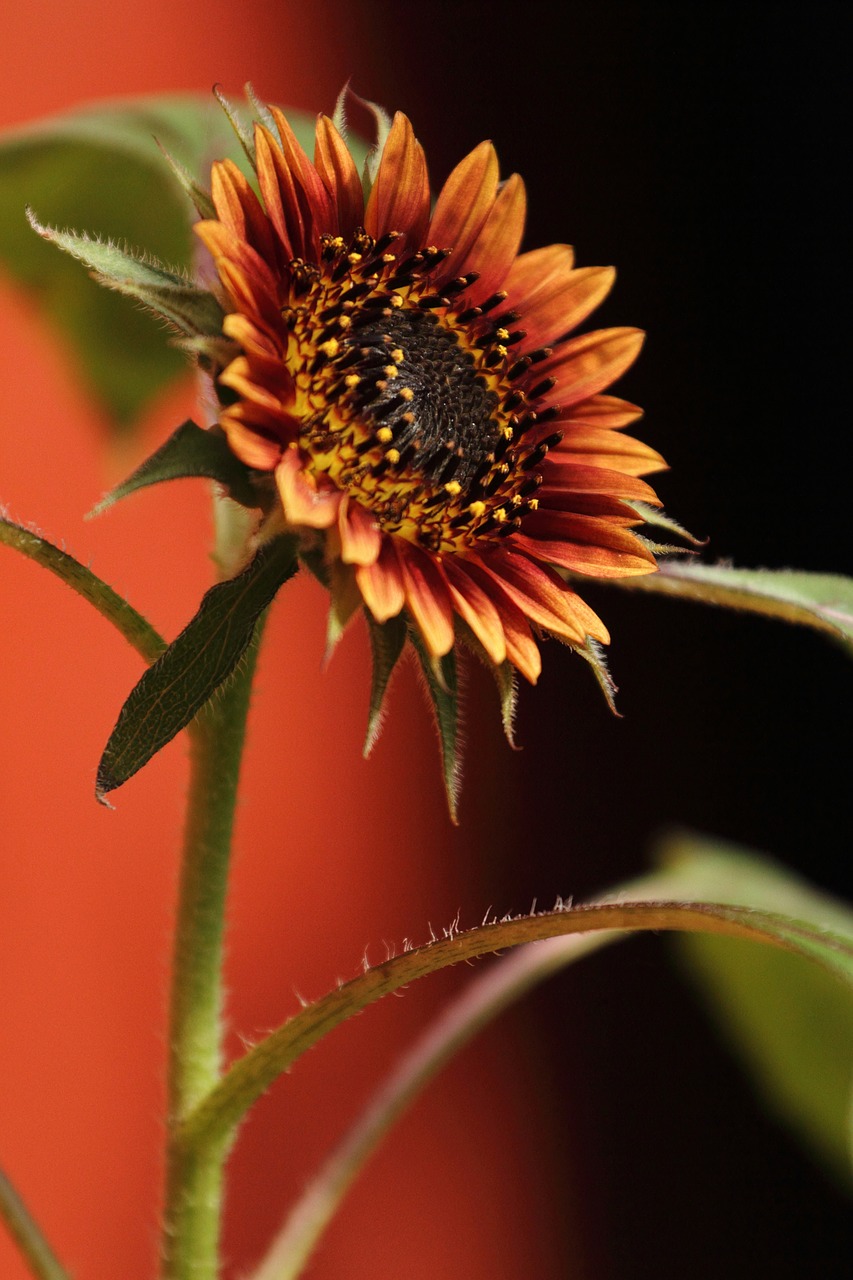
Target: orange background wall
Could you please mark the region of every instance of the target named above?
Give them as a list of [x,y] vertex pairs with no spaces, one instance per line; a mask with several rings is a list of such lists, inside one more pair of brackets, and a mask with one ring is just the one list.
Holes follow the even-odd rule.
[[[118,796],[114,813],[96,806],[92,793],[95,764],[122,700],[140,672],[140,662],[93,612],[36,567],[5,550],[0,553],[0,718],[3,758],[0,804],[0,1161],[8,1169],[78,1280],[113,1280],[154,1274],[160,1186],[167,965],[186,760],[178,741]],[[461,916],[472,922],[489,906],[488,867],[507,798],[478,821],[478,810],[508,783],[487,767],[503,758],[491,706],[485,728],[473,727],[479,757],[460,833],[445,821],[433,733],[410,671],[399,677],[384,737],[370,762],[360,760],[369,677],[365,636],[357,628],[322,675],[323,598],[309,582],[289,586],[276,608],[259,673],[238,827],[229,952],[234,1051],[297,1008],[296,993],[317,996],[384,948]],[[501,1034],[474,1049],[432,1091],[373,1163],[328,1238],[311,1273],[315,1277],[517,1276],[550,1273],[557,1255],[555,1213],[536,1194],[554,1161],[543,1101],[518,1102],[536,1067],[529,1055]],[[16,123],[106,95],[209,87],[218,80],[235,93],[249,77],[268,98],[313,110],[329,107],[346,76],[360,70],[367,92],[382,43],[365,14],[359,29],[346,6],[147,0],[130,11],[103,0],[64,4],[35,0],[0,16],[0,124]],[[33,523],[121,590],[169,636],[177,633],[208,583],[209,514],[203,485],[187,483],[144,494],[98,523],[81,521],[94,499],[193,410],[190,383],[156,406],[133,457],[110,450],[106,429],[31,302],[0,281],[3,400],[0,430],[0,498],[14,518]],[[386,1064],[456,983],[452,976],[367,1014],[315,1052],[259,1108],[237,1146],[226,1233],[228,1275],[237,1275],[256,1259],[287,1206]],[[19,1280],[25,1273],[0,1229],[0,1276]],[[487,694],[476,688],[474,714]]]

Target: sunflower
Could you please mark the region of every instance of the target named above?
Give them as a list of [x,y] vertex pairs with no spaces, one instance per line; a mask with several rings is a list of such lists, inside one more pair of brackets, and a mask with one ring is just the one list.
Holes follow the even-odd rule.
[[322,552],[333,589],[348,614],[362,602],[377,624],[404,614],[432,661],[451,652],[460,629],[473,636],[494,667],[507,662],[534,683],[542,667],[535,634],[552,634],[579,650],[610,638],[603,624],[560,572],[601,578],[650,573],[655,556],[634,528],[641,522],[633,503],[661,505],[641,476],[665,466],[658,452],[620,431],[642,413],[633,404],[603,393],[634,361],[644,336],[634,328],[612,328],[570,337],[612,288],[612,268],[575,268],[572,248],[561,244],[520,253],[527,199],[518,174],[501,183],[493,144],[483,141],[452,171],[432,207],[425,155],[405,114],[395,114],[373,164],[373,180],[363,182],[342,131],[324,114],[317,121],[313,163],[280,109],[268,108],[249,148],[258,192],[231,159],[213,164],[211,191],[216,216],[195,224],[219,275],[232,358],[219,373],[220,421],[232,450],[247,467],[274,477],[279,520]]

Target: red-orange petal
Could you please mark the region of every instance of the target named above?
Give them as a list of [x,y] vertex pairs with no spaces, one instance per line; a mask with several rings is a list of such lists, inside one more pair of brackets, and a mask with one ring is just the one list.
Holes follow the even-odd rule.
[[[563,338],[576,327],[602,302],[612,287],[615,276],[615,269],[590,267],[574,270],[566,274],[553,277],[548,284],[535,294],[530,304],[523,312],[520,323],[527,333],[527,341],[530,346],[548,345]],[[559,397],[559,389],[554,393]]]
[[296,198],[301,210],[304,230],[303,253],[317,252],[319,234],[336,231],[336,220],[332,199],[319,174],[303,149],[285,116],[277,106],[271,106],[270,110],[277,127],[285,160],[294,179]]
[[476,271],[480,277],[465,295],[468,305],[478,305],[502,287],[516,258],[523,234],[526,214],[526,194],[524,184],[519,175],[514,174],[501,186],[490,212],[468,254],[464,266],[464,272]]
[[506,659],[506,643],[503,629],[497,608],[491,599],[466,570],[466,561],[449,556],[442,561],[442,567],[455,610],[463,619],[480,642],[489,658],[497,666]]
[[345,495],[341,502],[338,514],[338,525],[341,547],[341,558],[344,563],[354,565],[371,565],[378,558],[382,542],[381,531],[374,517],[357,502]]
[[321,113],[316,126],[314,164],[333,201],[337,216],[337,230],[347,241],[364,219],[364,199],[361,179],[350,151],[331,119]]
[[630,424],[643,416],[643,410],[638,406],[618,397],[605,394],[596,394],[583,401],[561,410],[558,416],[559,421],[576,423],[606,429],[618,429]]
[[287,522],[292,525],[321,529],[330,527],[335,523],[341,495],[338,490],[318,484],[313,477],[305,472],[297,448],[292,446],[286,449],[275,471],[276,482]]
[[281,460],[282,448],[280,443],[259,434],[243,423],[226,414],[221,417],[221,424],[226,433],[229,446],[237,457],[249,467],[258,470],[273,471]]
[[375,562],[369,565],[358,565],[355,570],[356,580],[367,608],[378,623],[383,623],[398,615],[404,607],[405,599],[402,570],[390,537],[384,536],[382,542],[379,555]]
[[538,290],[556,275],[565,275],[572,269],[574,261],[574,251],[571,246],[563,244],[553,244],[526,252],[518,257],[513,264],[505,280],[503,287],[508,291],[510,305],[524,307]]
[[395,547],[402,570],[406,605],[431,655],[439,658],[449,652],[454,645],[453,611],[449,590],[431,556],[413,544],[398,540]]
[[657,506],[662,505],[651,486],[639,478],[604,467],[573,463],[558,457],[548,458],[548,467],[544,469],[543,506],[545,492],[566,490],[577,493],[607,494],[631,501],[641,501]]
[[549,454],[548,465],[581,464],[615,469],[625,474],[639,476],[666,469],[667,464],[660,454],[642,441],[618,431],[582,426],[572,426],[567,430],[562,442]]
[[269,221],[252,187],[233,161],[226,159],[213,164],[211,180],[212,197],[219,219],[238,237],[245,238],[267,263],[274,260],[274,245],[272,232]]
[[[365,230],[377,240],[392,230],[404,233],[406,252],[411,252],[422,246],[429,219],[430,197],[428,172],[423,149],[415,136],[410,122],[406,116],[397,111],[386,140],[376,177],[368,199],[365,214]],[[389,252],[400,252],[396,245]]]
[[482,142],[456,166],[447,179],[438,197],[427,235],[428,242],[438,248],[452,248],[452,252],[435,273],[436,284],[460,274],[467,269],[467,255],[477,238],[495,202],[499,172],[497,157],[492,142]]
[[535,684],[541,671],[541,657],[538,646],[531,633],[530,627],[524,614],[501,587],[498,581],[478,562],[466,557],[465,568],[467,575],[480,585],[484,592],[493,602],[498,611],[505,640],[507,658],[531,684]]
[[572,642],[583,643],[588,635],[605,643],[609,642],[609,635],[597,615],[553,571],[522,554],[503,547],[483,558],[484,566],[529,619],[547,630]]
[[564,408],[588,398],[605,389],[627,370],[639,354],[645,335],[641,330],[630,328],[613,328],[597,331],[577,337],[560,346],[552,358],[536,368],[538,374],[556,377],[558,384],[553,393],[553,400]]

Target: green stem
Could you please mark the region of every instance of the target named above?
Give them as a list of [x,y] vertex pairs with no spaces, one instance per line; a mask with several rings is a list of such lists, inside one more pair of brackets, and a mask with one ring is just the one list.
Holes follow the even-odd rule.
[[236,796],[253,677],[262,628],[260,620],[251,646],[234,677],[195,718],[191,736],[191,775],[175,941],[170,1026],[169,1091],[169,1132],[163,1274],[169,1280],[215,1280],[217,1274],[223,1165],[229,1144],[227,1139],[193,1148],[181,1141],[183,1119],[207,1096],[221,1077],[222,964],[225,906]]
[[0,1217],[6,1224],[13,1239],[17,1245],[33,1276],[40,1280],[69,1280],[68,1274],[60,1263],[22,1199],[4,1172],[0,1168]]

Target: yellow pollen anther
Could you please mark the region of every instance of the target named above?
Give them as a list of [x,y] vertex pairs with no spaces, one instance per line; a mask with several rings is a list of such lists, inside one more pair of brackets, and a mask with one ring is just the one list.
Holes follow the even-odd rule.
[[343,314],[338,319],[338,326],[342,329],[346,329],[350,327],[352,323],[351,316]]
[[359,253],[355,252],[351,252],[347,257],[348,262],[354,265],[361,261],[363,256]]
[[393,439],[393,431],[388,426],[379,428],[376,434],[378,441],[383,444],[388,443]]
[[395,308],[399,308],[403,306],[403,299],[401,295],[397,294],[392,294],[389,299],[390,305]]
[[401,348],[396,348],[391,351],[391,359],[396,363],[400,363],[405,359],[404,352]]
[[[415,414],[409,411],[400,416],[403,422],[407,423],[409,425],[413,424],[415,420]],[[404,388],[403,391],[408,390],[408,388]]]
[[493,516],[496,521],[501,524],[505,522],[507,518],[507,512],[502,508],[496,508],[493,513]]
[[486,512],[486,504],[482,501],[477,500],[469,504],[468,510],[472,517],[477,518],[481,517]]
[[499,343],[494,349],[496,351],[504,358],[507,354],[507,347]]
[[536,511],[539,507],[540,503],[538,498],[532,498],[528,500],[528,506],[531,511]]
[[398,394],[406,401],[412,401],[414,398],[414,391],[409,387],[402,387]]
[[511,440],[513,436],[513,431],[512,427],[508,425],[504,425],[502,429],[502,434],[506,440]]
[[383,379],[380,379],[376,381],[376,386],[379,390],[384,391],[387,389],[387,380]]
[[359,374],[351,374],[346,376],[345,380],[345,384],[349,389],[358,386],[361,380]]
[[344,247],[344,239],[340,236],[336,236],[331,239],[330,243],[331,247],[336,249],[340,249]]
[[382,261],[387,264],[395,262],[396,258],[394,254],[390,253],[385,253],[387,254],[382,255]]
[[495,336],[499,339],[503,341],[507,340],[510,336],[509,332],[506,328],[500,327],[495,332]]
[[444,490],[452,496],[457,496],[461,491],[461,484],[457,481],[450,481],[444,485]]
[[391,379],[398,377],[399,371],[394,364],[383,367],[383,371],[387,378]]
[[392,448],[386,451],[385,456],[389,463],[394,464],[398,463],[400,459],[400,452],[396,448]]
[[340,348],[340,343],[336,338],[332,337],[325,342],[320,344],[318,349],[332,359],[337,354]]

